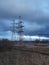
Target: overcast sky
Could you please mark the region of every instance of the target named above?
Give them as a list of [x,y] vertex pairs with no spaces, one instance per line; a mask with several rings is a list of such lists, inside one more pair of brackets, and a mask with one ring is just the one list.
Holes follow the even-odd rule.
[[35,35],[38,34],[49,34],[49,0],[0,0],[0,37],[4,37],[7,36],[5,37],[9,36],[8,37],[12,34],[11,33],[9,30],[10,23],[11,23],[13,18],[15,18],[15,21],[18,22],[18,18],[21,14],[22,18],[22,19],[24,23],[24,35],[29,35],[33,36],[35,33]]

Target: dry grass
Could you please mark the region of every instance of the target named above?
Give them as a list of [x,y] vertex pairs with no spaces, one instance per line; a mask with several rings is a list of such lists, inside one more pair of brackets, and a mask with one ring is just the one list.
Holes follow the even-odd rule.
[[5,47],[7,46],[1,47],[0,48],[0,65],[49,65],[49,45],[45,46],[47,45],[41,46],[43,45],[38,46],[40,45],[32,45],[32,42],[31,44],[29,43],[30,44],[26,43],[25,44],[23,43],[25,45],[19,45],[17,44],[13,46],[9,46]]

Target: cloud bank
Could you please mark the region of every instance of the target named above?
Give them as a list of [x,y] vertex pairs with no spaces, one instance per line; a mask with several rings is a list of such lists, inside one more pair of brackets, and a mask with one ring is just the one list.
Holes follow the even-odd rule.
[[[15,18],[16,22],[19,22],[17,20],[20,14],[22,17],[22,19],[24,23],[24,35],[28,35],[41,34],[49,34],[49,0],[0,0],[0,35],[5,35],[6,33],[6,36],[9,30],[10,32],[9,28],[10,24],[11,23],[13,18]],[[4,33],[1,33],[2,32]]]

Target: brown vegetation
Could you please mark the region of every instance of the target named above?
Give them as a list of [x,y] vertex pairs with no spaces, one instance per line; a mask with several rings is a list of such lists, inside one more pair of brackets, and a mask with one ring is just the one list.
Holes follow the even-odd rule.
[[49,45],[45,45],[41,44],[41,45],[37,43],[33,44],[31,43],[33,42],[23,42],[24,45],[21,45],[21,46],[17,44],[21,42],[15,42],[17,41],[12,42],[14,41],[4,40],[0,40],[0,65],[49,65]]

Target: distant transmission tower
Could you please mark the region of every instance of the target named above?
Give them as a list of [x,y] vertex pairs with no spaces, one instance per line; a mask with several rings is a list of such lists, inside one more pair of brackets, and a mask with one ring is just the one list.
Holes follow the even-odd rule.
[[12,41],[16,41],[16,30],[17,32],[16,26],[17,26],[15,22],[15,21],[14,19],[12,24],[11,22],[10,30],[12,31],[12,39],[11,37]]
[[21,16],[19,16],[18,28],[19,40],[19,41],[23,41],[23,36],[24,28],[22,20],[21,21]]
[[23,23],[21,19],[21,16],[19,16],[19,20],[18,23],[15,23],[15,20],[13,20],[13,23],[12,23],[10,28],[12,32],[12,40],[15,41],[16,39],[16,31],[18,33],[19,37],[19,41],[23,41],[23,31],[24,33],[23,26],[24,28]]

